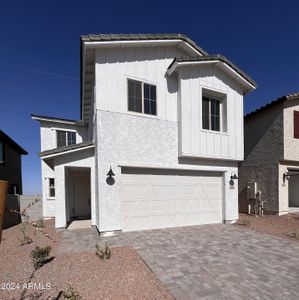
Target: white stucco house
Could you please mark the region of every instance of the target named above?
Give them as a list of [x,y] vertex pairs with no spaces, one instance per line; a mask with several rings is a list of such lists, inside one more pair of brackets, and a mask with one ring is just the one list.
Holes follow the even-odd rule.
[[243,96],[256,88],[256,83],[225,57],[218,55],[209,55],[185,35],[179,34],[101,34],[81,37],[81,117],[79,121],[32,115],[32,119],[40,121],[43,200],[43,217],[55,217],[56,228],[65,227],[75,218],[91,218],[91,222],[101,232],[128,231],[235,221],[238,217],[238,185],[236,177],[238,173],[238,162],[243,161]]

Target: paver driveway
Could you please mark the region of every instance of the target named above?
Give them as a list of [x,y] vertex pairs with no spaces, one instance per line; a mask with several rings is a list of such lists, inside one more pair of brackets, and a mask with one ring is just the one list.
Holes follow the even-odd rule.
[[[243,227],[234,225],[204,225],[198,226],[124,233],[118,236],[99,238],[102,242],[107,241],[111,245],[129,245],[134,247],[143,259],[177,299],[284,299],[299,299],[299,242],[287,240],[255,232]],[[88,241],[84,239],[85,246],[90,245],[94,250],[95,239]]]

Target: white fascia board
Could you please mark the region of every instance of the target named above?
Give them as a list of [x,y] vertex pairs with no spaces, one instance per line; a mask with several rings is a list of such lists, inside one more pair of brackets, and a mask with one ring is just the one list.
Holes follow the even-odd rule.
[[228,73],[242,85],[246,88],[246,92],[248,92],[257,89],[252,84],[227,64],[221,61],[217,60],[208,60],[206,61],[195,61],[179,62],[175,62],[167,71],[167,75],[170,76],[180,67],[188,66],[192,66],[199,65],[199,66],[207,64],[216,64],[218,65]]
[[138,45],[146,46],[161,45],[166,44],[171,45],[180,44],[184,45],[187,51],[189,50],[194,53],[195,51],[196,55],[203,56],[203,54],[187,42],[180,39],[172,39],[166,40],[168,39],[162,40],[131,40],[109,41],[103,41],[83,42],[83,43],[86,48],[86,49],[91,48],[112,47],[124,47],[127,45],[131,46]]
[[118,162],[118,166],[121,167],[139,168],[158,169],[180,170],[200,171],[221,172],[225,172],[229,171],[230,167],[213,166],[209,165],[198,165],[178,164],[173,165],[157,164],[147,164],[141,163],[143,164],[131,162]]
[[47,118],[32,116],[32,120],[35,120],[43,122],[47,122],[63,124],[72,125],[80,126],[84,126],[84,124],[79,121],[80,122],[75,122],[66,120],[62,120],[56,119]]
[[89,146],[70,150],[59,153],[55,153],[43,156],[41,156],[41,160],[42,158],[43,160],[59,156],[71,153],[80,151],[90,149],[95,147],[95,145],[91,145]]

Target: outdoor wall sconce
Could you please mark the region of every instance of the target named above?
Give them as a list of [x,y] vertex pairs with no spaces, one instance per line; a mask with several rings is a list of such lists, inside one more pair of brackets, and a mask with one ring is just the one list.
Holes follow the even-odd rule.
[[290,175],[289,175],[287,170],[284,174],[283,172],[283,183],[287,182],[285,181],[288,180],[290,179]]
[[110,165],[110,168],[107,174],[108,178],[107,176],[106,183],[109,185],[113,185],[115,183],[115,179],[112,177],[116,175],[115,174],[112,169]]
[[111,177],[115,176],[114,172],[112,170],[111,165],[110,168],[107,174],[108,177],[113,178]]
[[229,183],[232,188],[234,185],[234,180],[238,179],[237,175],[235,174],[237,173],[231,173],[230,179]]

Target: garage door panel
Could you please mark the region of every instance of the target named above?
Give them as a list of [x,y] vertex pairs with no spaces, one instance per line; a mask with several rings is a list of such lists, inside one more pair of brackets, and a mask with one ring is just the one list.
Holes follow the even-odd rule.
[[169,174],[165,171],[153,170],[152,171],[146,170],[144,174],[139,171],[132,174],[127,174],[123,172],[121,189],[122,205],[123,231],[163,228],[170,227],[196,225],[222,222],[222,176],[212,176],[202,172],[189,172],[185,171],[176,173],[172,170]]

